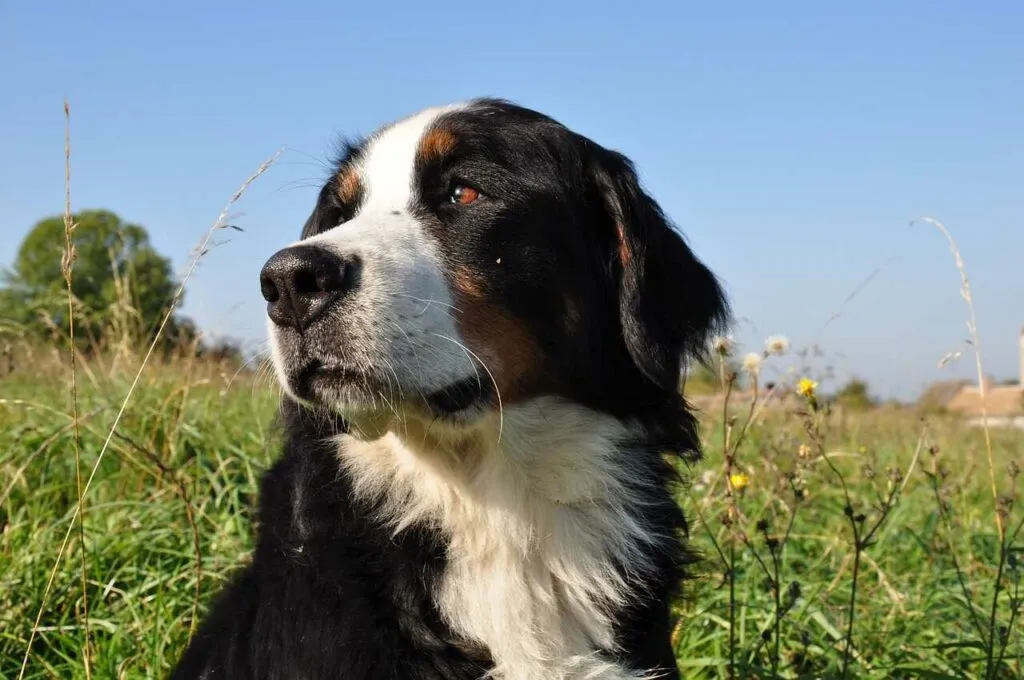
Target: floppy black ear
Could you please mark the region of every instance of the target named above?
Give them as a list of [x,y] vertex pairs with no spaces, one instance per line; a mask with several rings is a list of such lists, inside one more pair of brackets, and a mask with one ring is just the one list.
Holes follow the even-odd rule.
[[619,287],[619,309],[624,339],[630,355],[646,377],[665,390],[677,391],[684,360],[688,356],[700,356],[706,348],[711,335],[725,326],[729,313],[728,304],[717,279],[705,265],[697,259],[680,234],[673,229],[658,205],[642,188],[632,163],[620,154],[606,150],[599,164],[598,183],[616,231],[615,236],[617,267],[621,272]]

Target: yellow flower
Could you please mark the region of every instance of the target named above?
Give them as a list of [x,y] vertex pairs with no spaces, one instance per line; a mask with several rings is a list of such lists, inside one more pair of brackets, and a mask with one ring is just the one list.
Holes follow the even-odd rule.
[[818,383],[808,378],[802,378],[798,384],[797,391],[799,395],[808,398],[814,398],[816,389],[818,387]]
[[750,480],[746,474],[740,473],[733,473],[729,478],[732,488],[738,491],[748,486]]
[[800,444],[798,451],[798,456],[802,458],[806,458],[810,456],[811,450],[809,446],[805,444]]

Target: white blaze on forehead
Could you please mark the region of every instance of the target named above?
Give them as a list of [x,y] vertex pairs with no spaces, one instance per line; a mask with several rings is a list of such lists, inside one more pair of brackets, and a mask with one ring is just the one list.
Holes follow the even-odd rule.
[[365,197],[360,211],[387,210],[399,210],[408,208],[413,193],[415,161],[420,142],[427,130],[442,114],[463,108],[461,104],[428,108],[385,129],[372,138],[357,168],[362,180]]

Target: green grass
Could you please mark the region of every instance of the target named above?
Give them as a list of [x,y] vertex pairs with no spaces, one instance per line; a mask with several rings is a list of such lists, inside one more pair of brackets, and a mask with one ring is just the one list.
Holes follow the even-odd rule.
[[[777,413],[752,425],[738,447],[734,445],[747,413],[746,405],[734,404],[733,444],[723,449],[721,414],[703,414],[707,442],[705,462],[685,474],[696,484],[680,498],[692,522],[693,541],[705,558],[677,607],[679,622],[673,638],[684,677],[728,677],[730,656],[737,677],[841,677],[853,579],[853,534],[837,472],[848,484],[853,514],[865,514],[864,527],[875,523],[894,467],[901,469],[906,485],[860,559],[849,677],[1017,678],[1024,644],[1009,601],[1020,573],[1014,560],[1004,568],[994,621],[1007,630],[1004,661],[997,665],[1000,635],[990,661],[986,642],[1000,553],[983,433],[940,418],[923,421],[909,411],[891,410],[823,416]],[[149,366],[101,460],[85,501],[83,546],[74,530],[43,607],[47,585],[76,504],[75,458],[66,372],[23,364],[0,382],[0,678],[18,678],[27,649],[26,678],[85,678],[85,602],[88,607],[91,678],[164,678],[188,639],[198,596],[198,611],[251,549],[251,516],[257,480],[276,454],[276,391],[267,382],[208,366],[185,364]],[[130,366],[115,370],[85,363],[79,377],[82,465],[86,476],[96,462],[135,372]],[[993,449],[999,495],[1015,496],[1011,465],[1024,455],[1021,433],[994,432]],[[723,490],[723,463],[727,449],[749,480],[729,516],[730,500]],[[734,643],[730,651],[729,572],[718,551],[733,558]],[[778,589],[766,577],[775,571],[768,539],[777,539]],[[795,472],[807,496],[798,502],[786,479]],[[1006,523],[1011,532],[1024,513],[1010,507]],[[964,590],[975,604],[979,625],[974,625]],[[81,570],[84,559],[88,587],[83,600]],[[938,495],[928,472],[940,470]],[[41,611],[40,624],[29,649],[33,623]],[[777,660],[775,627],[777,605],[780,609]],[[796,508],[788,540],[781,540]],[[807,429],[816,417],[818,438]]]

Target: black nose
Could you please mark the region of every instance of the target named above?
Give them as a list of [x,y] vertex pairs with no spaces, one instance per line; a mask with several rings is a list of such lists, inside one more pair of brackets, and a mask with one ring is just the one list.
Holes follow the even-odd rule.
[[295,328],[301,332],[352,286],[353,275],[353,264],[323,248],[309,245],[299,245],[280,250],[266,262],[260,273],[260,283],[262,295],[268,301],[268,315],[275,324]]

